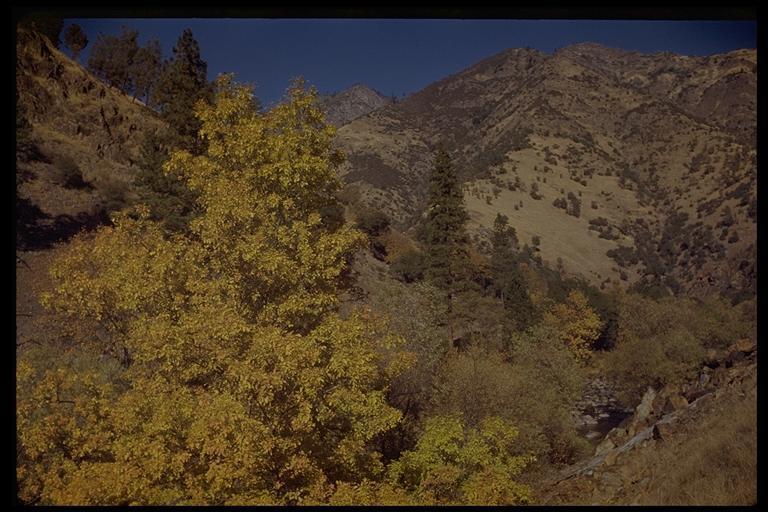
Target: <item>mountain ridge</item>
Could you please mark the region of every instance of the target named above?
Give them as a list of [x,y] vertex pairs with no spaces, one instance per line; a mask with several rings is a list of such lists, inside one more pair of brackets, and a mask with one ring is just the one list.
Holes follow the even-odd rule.
[[[747,50],[709,57],[672,59],[671,70],[662,72],[657,57],[591,45],[575,45],[549,55],[532,49],[509,49],[489,57],[464,70],[437,81],[397,103],[375,111],[340,128],[337,143],[349,158],[342,172],[346,180],[362,191],[366,203],[389,214],[402,228],[415,225],[423,208],[431,154],[440,143],[450,151],[466,185],[465,195],[477,244],[486,241],[496,212],[510,216],[513,226],[529,238],[543,230],[542,256],[553,266],[559,256],[567,269],[601,285],[611,281],[632,284],[650,275],[656,281],[668,277],[673,287],[695,292],[751,290],[754,264],[754,234],[755,118],[756,78],[748,67],[753,51]],[[675,268],[691,258],[680,246],[692,247],[692,240],[679,240],[661,271],[652,268],[665,242],[665,225],[678,214],[688,215],[685,227],[706,254],[698,256],[695,272]],[[581,219],[569,217],[553,201],[565,201],[567,192],[582,198]],[[626,251],[621,247],[631,247],[645,263],[622,266],[607,251]],[[717,241],[718,215],[725,215],[726,206],[736,218]],[[607,52],[621,55],[610,70],[594,54]],[[601,221],[607,217],[610,228],[594,230],[589,221]],[[637,219],[651,219],[650,227],[633,226]],[[565,236],[578,251],[572,251],[557,238]],[[734,237],[733,230],[741,241],[721,243]],[[726,92],[735,98],[731,103],[723,99]],[[739,76],[735,90],[731,75]],[[722,271],[722,259],[730,261]],[[572,230],[582,233],[575,240]]]

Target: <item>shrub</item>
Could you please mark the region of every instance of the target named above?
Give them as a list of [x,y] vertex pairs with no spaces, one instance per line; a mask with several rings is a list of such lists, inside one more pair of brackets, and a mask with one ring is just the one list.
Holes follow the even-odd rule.
[[371,236],[378,236],[387,230],[390,224],[390,220],[388,216],[381,211],[365,209],[357,213],[357,227]]
[[518,431],[510,422],[497,417],[484,419],[476,428],[467,428],[459,417],[429,417],[415,450],[406,452],[389,467],[389,481],[416,495],[419,502],[427,504],[442,504],[503,505],[527,503],[531,496],[531,490],[528,486],[515,482],[514,478],[534,459],[530,456],[516,454]]
[[569,413],[571,403],[579,397],[583,382],[583,373],[575,359],[556,337],[554,332],[544,327],[536,327],[531,330],[513,335],[508,362],[499,352],[487,351],[475,346],[462,353],[454,354],[446,360],[439,374],[430,413],[436,415],[460,415],[470,427],[481,423],[484,418],[497,416],[510,420],[520,428],[519,453],[534,453],[542,464],[571,462],[582,453],[584,446],[579,440]]
[[58,155],[52,160],[53,168],[53,181],[58,184],[66,188],[73,188],[77,189],[90,188],[91,186],[84,178],[82,172],[77,163],[73,158],[65,155]]
[[669,383],[680,383],[696,369],[707,348],[725,348],[738,339],[751,336],[750,321],[744,317],[740,311],[719,298],[712,298],[701,301],[670,297],[657,301],[634,294],[627,294],[620,300],[618,335],[615,350],[608,354],[608,373],[622,387],[622,398],[628,403],[633,403],[649,385],[658,388]]
[[422,280],[427,266],[426,255],[418,251],[412,250],[404,253],[392,263],[390,270],[398,279],[404,282],[409,283]]
[[97,190],[102,199],[101,204],[102,210],[106,213],[121,210],[126,206],[127,202],[129,188],[127,183],[119,179],[109,175],[103,175],[96,185]]

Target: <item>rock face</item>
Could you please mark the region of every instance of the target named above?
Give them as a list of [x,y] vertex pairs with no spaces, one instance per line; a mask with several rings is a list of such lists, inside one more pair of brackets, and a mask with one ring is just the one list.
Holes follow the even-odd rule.
[[336,127],[342,126],[358,118],[387,105],[392,103],[392,99],[362,84],[357,84],[331,96],[321,97],[319,102],[322,109],[326,112],[327,120]]

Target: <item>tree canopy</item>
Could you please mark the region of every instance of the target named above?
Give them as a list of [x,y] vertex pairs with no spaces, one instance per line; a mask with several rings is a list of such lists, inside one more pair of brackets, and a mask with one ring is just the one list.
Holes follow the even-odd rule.
[[208,141],[207,152],[196,157],[185,151],[174,152],[164,169],[182,177],[197,194],[202,214],[191,223],[191,237],[166,232],[143,207],[114,215],[114,225],[76,239],[53,264],[54,291],[44,297],[45,304],[66,319],[77,346],[46,368],[23,362],[19,364],[19,482],[21,498],[28,503],[85,504],[241,504],[325,501],[337,483],[376,479],[384,469],[376,451],[369,448],[371,438],[395,426],[402,414],[385,402],[386,384],[411,361],[397,350],[398,338],[381,333],[374,316],[362,309],[342,318],[337,311],[339,286],[352,252],[364,242],[364,236],[347,224],[331,229],[322,223],[319,210],[333,201],[339,184],[335,169],[342,159],[330,146],[333,133],[314,104],[315,94],[296,84],[289,91],[287,101],[263,116],[254,109],[250,90],[223,76],[213,105],[197,104],[202,136]]
[[67,29],[64,36],[64,41],[66,45],[71,51],[73,59],[77,61],[80,53],[87,45],[89,41],[86,35],[82,29],[78,24],[70,24]]

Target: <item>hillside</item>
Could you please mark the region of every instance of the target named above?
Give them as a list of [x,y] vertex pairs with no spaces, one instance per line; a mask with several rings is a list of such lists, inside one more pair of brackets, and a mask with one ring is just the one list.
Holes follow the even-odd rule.
[[[397,103],[362,85],[320,99],[302,87],[291,87],[284,102],[260,113],[250,87],[225,78],[194,81],[199,91],[215,90],[208,104],[184,93],[186,80],[170,85],[167,94],[189,99],[165,125],[156,112],[93,76],[38,34],[19,28],[16,58],[16,501],[22,505],[374,505],[755,504],[756,490],[755,132],[755,52],[741,51],[706,58],[636,54],[585,43],[547,54],[527,49],[502,51]],[[195,78],[208,68],[190,31],[185,29],[174,52],[181,62],[196,61]],[[167,158],[166,129],[204,138]],[[440,150],[436,175],[430,182],[430,212],[423,211],[434,150],[443,147],[452,157]],[[141,201],[150,206],[112,215]],[[136,71],[133,56],[120,66]],[[662,287],[682,296],[653,294]]]
[[681,387],[670,386],[657,390],[649,389],[633,415],[607,435],[597,446],[594,456],[561,470],[542,485],[540,499],[542,504],[557,505],[621,504],[650,505],[666,504],[671,505],[750,505],[756,503],[757,489],[755,485],[757,424],[756,391],[757,367],[756,345],[746,341],[710,359],[701,367],[696,379]]
[[321,107],[326,113],[327,117],[327,121],[337,127],[342,126],[373,111],[392,103],[391,98],[387,97],[372,89],[362,84],[356,84],[349,88],[335,94],[328,96],[323,96],[319,98],[319,103]]
[[[17,33],[16,75],[18,110],[29,123],[28,149],[17,156],[16,183],[16,244],[17,254],[16,277],[17,345],[44,339],[60,328],[39,303],[39,294],[50,287],[48,267],[58,249],[80,230],[94,228],[108,221],[107,213],[131,200],[135,193],[130,186],[143,134],[163,126],[154,113],[120,92],[107,86],[55,48],[46,38],[27,30],[19,29]],[[64,167],[83,179],[72,183],[62,182]]]
[[643,55],[585,43],[562,49],[551,55],[528,49],[508,50],[431,85],[396,104],[389,105],[339,129],[338,144],[349,155],[344,178],[361,189],[366,203],[387,213],[403,227],[413,226],[422,212],[426,179],[433,151],[440,143],[449,150],[465,180],[465,200],[471,216],[470,228],[478,245],[486,240],[496,212],[506,213],[522,242],[530,244],[533,236],[539,236],[541,256],[553,268],[559,258],[565,270],[597,284],[633,283],[644,277],[647,283],[662,283],[673,291],[696,293],[719,291],[734,297],[753,294],[755,255],[756,153],[754,141],[756,88],[755,51],[743,50],[710,57]]
[[[44,36],[20,28],[17,32],[16,79],[19,110],[29,123],[32,149],[29,155],[17,158],[17,248],[45,248],[55,242],[65,240],[80,228],[94,225],[104,221],[105,210],[130,200],[133,193],[130,187],[141,142],[145,134],[160,128],[163,124],[153,112],[120,92],[106,85],[54,47]],[[65,171],[82,177],[73,183],[65,183]]]

